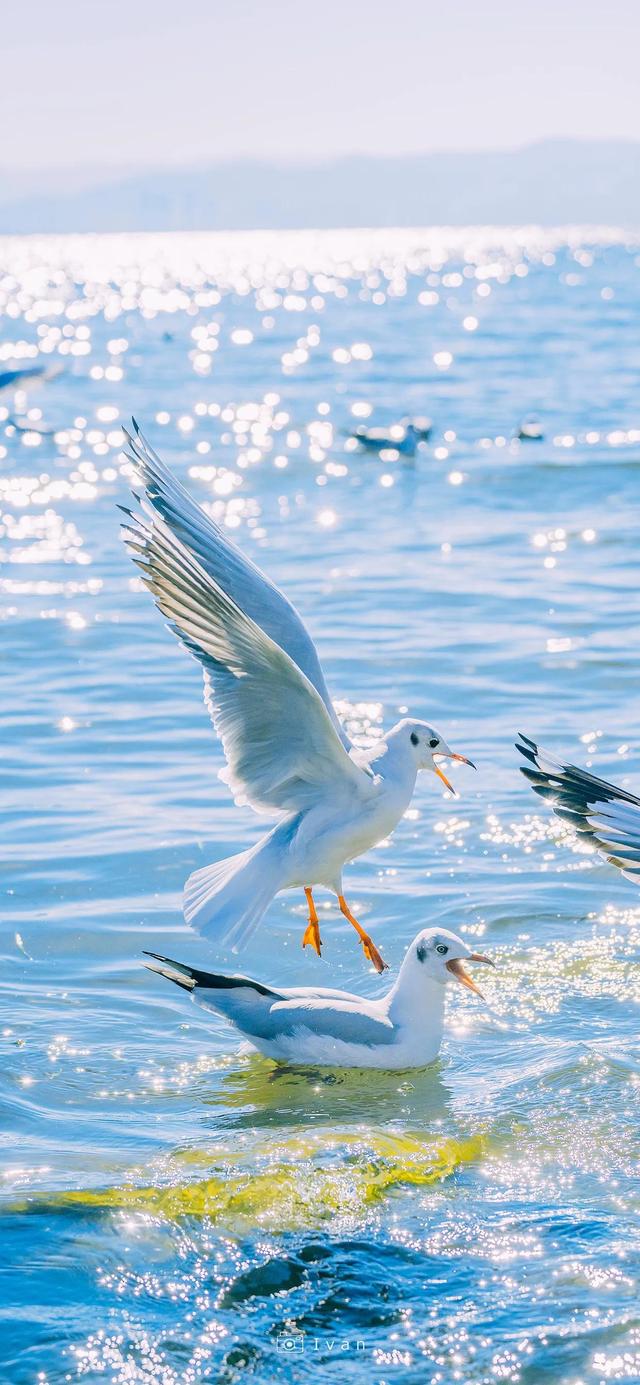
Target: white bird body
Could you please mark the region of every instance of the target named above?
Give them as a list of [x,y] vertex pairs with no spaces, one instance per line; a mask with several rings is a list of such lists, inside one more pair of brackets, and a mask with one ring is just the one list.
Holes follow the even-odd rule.
[[[254,1044],[265,1056],[277,1061],[293,1064],[307,1061],[320,1066],[352,1068],[383,1068],[387,1070],[402,1070],[424,1067],[436,1059],[440,1049],[443,1028],[444,1006],[444,992],[434,984],[423,994],[421,1011],[412,1017],[407,1016],[405,1024],[393,1027],[393,1039],[388,1048],[378,1045],[361,1044],[345,1041],[336,1036],[320,1035],[313,1029],[313,1006],[309,1004],[309,1025],[302,1024],[289,1035],[281,1035],[272,1041],[262,1040]],[[385,1024],[383,1002],[371,1002],[379,1008],[371,1012],[373,1020]],[[343,1013],[353,1009],[345,1003]],[[337,1012],[340,1004],[336,1001],[334,1008]]]
[[380,757],[375,760],[375,774],[373,779],[363,779],[362,790],[340,804],[340,816],[337,820],[334,804],[324,802],[306,811],[299,820],[289,853],[291,871],[283,888],[302,886],[311,879],[337,893],[342,893],[342,867],[390,835],[410,804],[415,787],[417,768],[414,758],[403,754],[399,736],[391,732]]
[[283,890],[305,888],[312,881],[342,897],[342,873],[344,865],[388,837],[408,807],[413,794],[417,772],[414,758],[404,753],[404,742],[411,742],[394,727],[382,751],[376,746],[375,777],[364,777],[337,801],[324,798],[300,813],[286,816],[250,850],[193,873],[185,886],[185,918],[202,933],[222,937],[235,951],[244,945],[273,896]]
[[194,872],[185,884],[184,918],[201,932],[237,949],[248,941],[274,895],[283,889],[304,887],[309,906],[309,926],[304,938],[320,954],[321,940],[311,887],[319,883],[336,892],[342,912],[357,930],[367,956],[380,971],[385,966],[374,944],[351,914],[342,892],[342,866],[390,834],[410,804],[418,769],[430,769],[450,787],[433,755],[462,760],[427,722],[403,719],[369,753],[356,749],[336,716],[313,642],[293,606],[227,538],[192,499],[147,444],[137,428],[129,449],[146,493],[125,531],[126,541],[157,604],[182,643],[203,665],[206,702],[228,763],[223,776],[237,800],[280,820],[253,848]]
[[191,992],[193,1000],[206,1009],[223,1014],[257,1050],[275,1061],[289,1063],[309,1062],[321,1066],[398,1070],[425,1066],[437,1058],[443,1036],[445,984],[452,976],[479,995],[477,988],[462,966],[463,959],[489,963],[489,959],[471,951],[461,938],[446,929],[427,929],[418,934],[406,952],[397,980],[384,997],[369,1000],[348,992],[326,988],[297,987],[273,989],[245,977],[232,977],[200,971],[150,952],[149,968]]

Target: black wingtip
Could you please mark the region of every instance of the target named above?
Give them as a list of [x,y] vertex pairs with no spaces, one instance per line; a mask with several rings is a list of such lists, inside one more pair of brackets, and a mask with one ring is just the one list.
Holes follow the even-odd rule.
[[[516,743],[516,748],[523,757],[537,768],[538,767],[537,754],[537,748],[529,748],[528,746],[519,744]],[[519,767],[522,772],[526,772],[521,765]]]
[[161,961],[170,967],[182,967],[184,972],[188,970],[181,961],[173,961],[173,957],[163,957],[161,953],[153,953],[145,947],[143,947],[143,957],[150,957],[154,958],[154,961]]
[[154,952],[143,950],[143,956],[147,956],[169,968],[170,972],[146,963],[143,963],[149,970],[158,974],[189,992],[193,992],[198,984],[196,977],[192,972],[190,968]]

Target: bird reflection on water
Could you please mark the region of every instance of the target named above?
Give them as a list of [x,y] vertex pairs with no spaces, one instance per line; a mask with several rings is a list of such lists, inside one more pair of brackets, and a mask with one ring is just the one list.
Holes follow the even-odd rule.
[[224,1074],[215,1093],[203,1099],[203,1105],[215,1108],[215,1125],[221,1124],[226,1129],[283,1128],[322,1125],[335,1131],[358,1124],[380,1127],[409,1125],[427,1131],[433,1124],[451,1119],[453,1095],[444,1078],[445,1066],[439,1061],[424,1069],[404,1073],[368,1072],[346,1069],[317,1069],[273,1064],[258,1055],[248,1055],[239,1068]]

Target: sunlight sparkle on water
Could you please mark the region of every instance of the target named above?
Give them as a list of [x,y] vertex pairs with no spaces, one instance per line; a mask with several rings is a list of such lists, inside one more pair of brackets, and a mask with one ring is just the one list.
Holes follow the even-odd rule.
[[[363,1334],[368,1369],[409,1381],[633,1380],[637,1373],[637,1133],[640,912],[633,887],[551,814],[519,774],[513,740],[517,726],[554,752],[636,792],[639,781],[636,487],[640,415],[635,391],[640,241],[630,232],[485,229],[4,238],[2,368],[42,365],[59,373],[3,397],[0,409],[0,587],[8,685],[6,759],[12,799],[4,826],[13,865],[2,902],[9,935],[1,1096],[15,1117],[21,1153],[5,1159],[3,1248],[14,1283],[34,1297],[5,1319],[10,1351],[25,1333],[33,1378],[98,1377],[108,1385],[177,1385],[250,1373],[265,1381],[290,1368],[276,1343],[284,1328],[299,1335]],[[328,891],[319,891],[323,958],[302,951],[305,896],[281,895],[245,958],[214,954],[181,924],[181,884],[193,869],[254,842],[258,823],[231,803],[194,666],[173,644],[121,550],[116,510],[134,478],[119,432],[133,410],[155,447],[214,520],[280,583],[314,633],[339,713],[357,746],[372,746],[400,716],[424,717],[479,768],[457,767],[454,801],[427,771],[394,835],[344,871],[349,895],[395,969],[412,937],[426,925],[452,928],[498,963],[480,982],[488,1003],[448,986],[444,1053],[434,1068],[398,1075],[282,1070],[238,1048],[229,1027],[139,965],[143,947],[210,968],[251,971],[273,986],[320,983],[377,995],[381,989]],[[380,457],[351,436],[359,425],[382,428],[392,444]],[[431,417],[432,432],[412,453],[401,451],[408,421]],[[540,417],[542,439],[519,437],[522,420]],[[64,1301],[64,1354],[53,1351]]]

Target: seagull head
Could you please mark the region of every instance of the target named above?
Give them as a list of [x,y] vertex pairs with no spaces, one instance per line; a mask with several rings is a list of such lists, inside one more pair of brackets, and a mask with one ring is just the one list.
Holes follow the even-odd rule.
[[441,768],[439,761],[445,759],[461,762],[475,769],[473,762],[463,755],[452,751],[438,731],[424,721],[413,719],[405,719],[397,728],[405,737],[418,769],[432,771],[452,793],[456,792]]
[[411,944],[406,955],[403,967],[409,969],[415,977],[423,976],[444,985],[453,977],[462,985],[482,998],[482,994],[471,975],[465,970],[464,961],[484,964],[494,966],[492,960],[485,955],[471,950],[467,943],[453,932],[443,928],[429,928],[420,932]]

